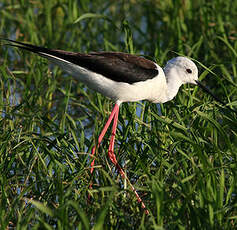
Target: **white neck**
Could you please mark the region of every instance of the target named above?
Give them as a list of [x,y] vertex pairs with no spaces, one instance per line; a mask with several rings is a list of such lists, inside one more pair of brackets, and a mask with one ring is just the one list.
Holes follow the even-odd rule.
[[181,85],[183,84],[181,80],[179,79],[177,71],[173,68],[164,68],[164,72],[166,77],[167,85],[167,101],[169,101],[173,99],[176,96]]

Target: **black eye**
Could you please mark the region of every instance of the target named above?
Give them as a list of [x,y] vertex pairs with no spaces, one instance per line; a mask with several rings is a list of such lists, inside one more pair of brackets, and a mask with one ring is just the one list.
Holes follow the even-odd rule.
[[192,73],[192,70],[190,69],[186,69],[186,72],[190,74]]

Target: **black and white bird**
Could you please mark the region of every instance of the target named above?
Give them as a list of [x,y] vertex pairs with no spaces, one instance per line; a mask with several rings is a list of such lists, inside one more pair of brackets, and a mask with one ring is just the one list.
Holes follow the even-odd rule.
[[[176,95],[181,85],[188,83],[201,86],[205,91],[209,93],[217,100],[223,104],[225,104],[217,98],[206,88],[198,81],[198,70],[193,61],[185,57],[176,57],[168,61],[164,69],[154,62],[139,56],[120,52],[94,52],[86,54],[46,48],[7,39],[1,39],[6,41],[11,45],[37,54],[60,66],[65,71],[92,89],[115,101],[115,105],[98,139],[98,145],[100,144],[110,124],[113,120],[112,132],[109,147],[108,154],[111,161],[116,166],[123,178],[127,179],[123,169],[119,166],[114,153],[114,148],[115,136],[118,118],[119,106],[124,102],[134,102],[142,100],[147,100],[156,103],[164,103],[173,99]],[[133,186],[130,184],[138,199],[144,209],[148,213],[147,209]],[[91,174],[93,171],[94,159],[91,164]],[[92,150],[92,155],[95,154],[96,145]]]

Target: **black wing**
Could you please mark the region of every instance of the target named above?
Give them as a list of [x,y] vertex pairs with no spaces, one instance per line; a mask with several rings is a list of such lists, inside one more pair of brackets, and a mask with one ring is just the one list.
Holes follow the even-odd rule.
[[94,52],[87,54],[50,49],[33,45],[27,44],[20,42],[7,39],[3,39],[15,44],[8,44],[10,45],[30,51],[43,56],[47,58],[47,54],[51,58],[55,57],[56,59],[59,58],[80,66],[85,68],[89,70],[100,74],[108,78],[118,82],[135,83],[135,82],[144,81],[148,79],[151,79],[158,75],[158,71],[155,63],[145,58],[130,54],[119,52]]

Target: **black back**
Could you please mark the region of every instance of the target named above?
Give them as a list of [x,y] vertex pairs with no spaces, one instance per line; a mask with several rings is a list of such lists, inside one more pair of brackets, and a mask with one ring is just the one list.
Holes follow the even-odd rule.
[[30,51],[42,55],[47,58],[47,55],[53,56],[57,59],[59,58],[80,66],[85,68],[89,70],[100,74],[108,78],[118,82],[124,82],[132,84],[136,82],[143,81],[154,78],[159,73],[155,64],[155,63],[145,58],[130,54],[119,52],[94,52],[87,54],[57,50],[50,49],[33,45],[27,44],[20,42],[7,39],[3,39],[11,42],[16,44],[8,44],[10,45]]

